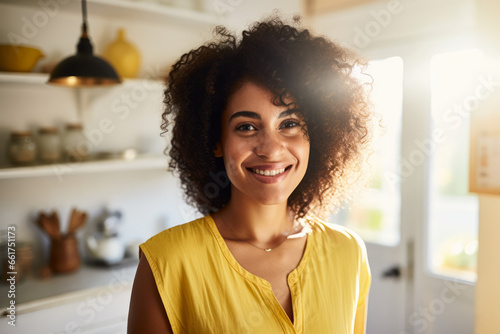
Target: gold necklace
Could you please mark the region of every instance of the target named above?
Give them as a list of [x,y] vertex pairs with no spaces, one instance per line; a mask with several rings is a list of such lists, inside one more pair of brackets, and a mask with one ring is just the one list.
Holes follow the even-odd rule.
[[[257,248],[266,252],[271,252],[272,250],[277,248],[286,241],[291,234],[292,231],[295,224],[292,223],[292,225],[290,229],[283,240],[276,246],[272,248],[262,248],[257,246],[249,241],[245,240],[241,240],[251,245],[256,248]],[[233,229],[228,225],[226,223],[221,214],[220,216],[221,220],[224,225],[225,226],[230,230],[233,236],[236,236]]]

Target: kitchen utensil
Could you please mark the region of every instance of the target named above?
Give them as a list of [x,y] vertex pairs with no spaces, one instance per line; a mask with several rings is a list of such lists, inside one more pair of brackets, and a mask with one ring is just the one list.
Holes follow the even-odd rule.
[[87,216],[86,212],[79,211],[75,208],[74,207],[71,213],[69,225],[68,230],[68,234],[72,233],[78,229],[83,226],[86,220]]
[[121,212],[115,211],[106,214],[105,218],[97,224],[98,231],[90,235],[86,239],[86,244],[91,253],[92,257],[96,260],[107,265],[112,265],[118,263],[124,259],[126,249],[125,245],[118,235],[118,225],[120,224],[120,220],[122,216]]
[[78,251],[78,243],[74,234],[77,229],[83,226],[87,218],[87,214],[74,208],[71,213],[67,233],[62,236],[60,229],[60,223],[58,214],[55,210],[49,215],[41,212],[37,221],[37,223],[43,231],[45,231],[51,240],[50,256],[49,263],[50,269],[54,272],[70,272],[76,270],[80,264],[80,257]]
[[54,212],[49,216],[42,212],[39,216],[37,223],[43,231],[45,231],[51,239],[56,239],[60,237],[60,235],[59,220],[56,212]]
[[79,267],[80,263],[80,257],[78,251],[77,241],[72,233],[71,235],[64,235],[63,237],[56,239],[52,239],[50,256],[49,265],[51,269],[55,272],[69,272],[73,271]]

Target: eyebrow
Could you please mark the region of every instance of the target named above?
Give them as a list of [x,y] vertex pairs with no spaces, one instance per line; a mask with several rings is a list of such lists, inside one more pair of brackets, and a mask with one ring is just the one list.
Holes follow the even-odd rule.
[[[241,117],[245,117],[254,119],[261,120],[261,116],[258,113],[250,111],[240,111],[235,113],[230,117],[229,122],[231,122],[234,118]],[[278,118],[281,118],[286,117],[293,114],[299,114],[299,113],[298,109],[289,109],[284,111],[279,114]]]

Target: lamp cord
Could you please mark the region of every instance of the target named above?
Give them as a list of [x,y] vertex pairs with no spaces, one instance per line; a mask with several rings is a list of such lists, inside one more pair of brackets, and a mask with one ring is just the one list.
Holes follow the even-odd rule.
[[87,11],[86,0],[82,0],[82,17],[83,21],[82,26],[82,35],[86,35],[84,36],[87,37]]

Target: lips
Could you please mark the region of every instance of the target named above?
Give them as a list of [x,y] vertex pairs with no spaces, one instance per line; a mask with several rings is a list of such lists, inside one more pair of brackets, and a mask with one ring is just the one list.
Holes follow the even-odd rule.
[[290,165],[286,166],[257,166],[251,167],[246,169],[252,173],[259,176],[259,177],[272,178],[276,178],[286,173],[292,166],[293,165]]

